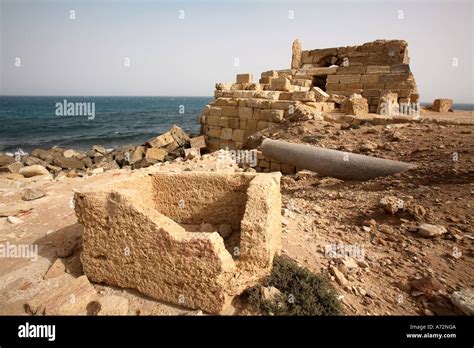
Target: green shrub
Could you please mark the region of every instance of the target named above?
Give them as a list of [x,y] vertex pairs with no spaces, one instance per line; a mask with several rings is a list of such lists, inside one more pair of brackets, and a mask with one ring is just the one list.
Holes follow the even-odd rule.
[[334,289],[326,276],[314,274],[307,269],[299,266],[290,258],[281,256],[274,259],[272,272],[270,276],[263,285],[267,287],[272,286],[280,290],[281,294],[276,296],[272,301],[262,301],[260,285],[246,290],[245,296],[248,302],[255,310],[264,315],[336,315],[341,314],[341,308]]

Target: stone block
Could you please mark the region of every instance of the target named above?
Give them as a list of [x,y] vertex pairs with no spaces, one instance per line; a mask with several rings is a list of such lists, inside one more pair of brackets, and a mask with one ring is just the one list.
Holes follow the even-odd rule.
[[243,143],[245,138],[244,135],[245,134],[244,130],[236,129],[238,130],[234,130],[232,136],[232,140],[236,142],[240,142]]
[[165,157],[168,153],[165,149],[153,147],[146,150],[145,158],[150,161],[163,161]]
[[283,91],[289,91],[291,86],[290,81],[288,78],[284,77],[279,77],[277,78],[272,78],[270,81],[270,87],[272,90]]
[[178,146],[183,146],[187,143],[188,143],[190,139],[188,135],[178,126],[174,124],[170,130],[170,132],[175,141],[180,145]]
[[313,87],[310,91],[314,93],[315,101],[318,102],[324,102],[329,99],[330,95],[321,89],[322,88],[317,87]]
[[222,108],[218,107],[211,106],[210,110],[209,112],[210,116],[219,116],[220,118],[221,114],[221,109]]
[[222,128],[221,130],[220,139],[225,140],[231,140],[232,138],[232,131],[234,131],[230,128]]
[[309,92],[294,92],[292,98],[293,101],[300,101],[304,102],[311,101],[315,101],[315,93],[311,91]]
[[237,74],[236,77],[236,83],[239,84],[248,83],[252,83],[252,74],[248,73],[244,74]]
[[[258,284],[261,280],[270,275],[274,255],[281,251],[281,210],[280,175],[274,174],[239,173],[182,172],[178,173],[154,173],[150,175],[114,181],[110,184],[90,187],[74,194],[75,209],[78,220],[84,227],[83,249],[81,253],[81,259],[85,274],[93,282],[134,289],[155,299],[211,313],[233,314],[232,300],[247,288]],[[216,232],[195,232],[187,226],[199,225],[204,221],[214,226],[230,224],[236,244],[225,245],[222,237]],[[239,245],[239,256],[234,260],[234,247]]]
[[369,111],[369,109],[367,99],[363,98],[361,95],[357,94],[352,94],[345,102],[344,108],[345,112],[349,115],[366,115]]
[[452,109],[452,105],[453,103],[452,99],[435,99],[432,106],[432,111],[439,112],[447,112]]
[[242,119],[250,119],[252,118],[253,110],[255,110],[251,107],[239,107],[239,118]]
[[206,146],[205,137],[203,136],[199,136],[190,139],[190,144],[191,148],[199,148],[197,149],[205,148]]

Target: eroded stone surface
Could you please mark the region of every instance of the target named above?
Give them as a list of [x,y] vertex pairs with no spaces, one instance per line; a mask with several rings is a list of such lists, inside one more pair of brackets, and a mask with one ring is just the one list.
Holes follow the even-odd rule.
[[[157,173],[149,176],[115,182],[105,187],[92,189],[75,195],[75,209],[80,223],[84,225],[82,261],[85,274],[92,282],[101,282],[126,288],[133,288],[154,298],[213,313],[232,313],[231,300],[247,287],[255,285],[270,272],[274,255],[281,250],[281,214],[280,174],[183,172],[179,173]],[[217,226],[228,223],[233,231],[234,245],[225,242],[218,232],[196,232],[187,230],[182,226],[199,225],[204,222]]]

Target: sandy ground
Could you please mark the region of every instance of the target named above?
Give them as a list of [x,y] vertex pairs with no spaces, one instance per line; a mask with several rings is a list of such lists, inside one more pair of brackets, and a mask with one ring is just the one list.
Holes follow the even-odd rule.
[[[272,137],[295,142],[306,142],[315,145],[415,163],[419,166],[412,171],[390,177],[363,182],[344,182],[336,179],[319,177],[313,173],[304,171],[297,174],[282,177],[283,209],[283,252],[316,273],[329,273],[330,266],[337,264],[338,258],[327,252],[336,245],[336,253],[348,253],[353,260],[362,255],[363,261],[359,266],[343,268],[348,283],[342,286],[332,278],[347,315],[423,315],[460,313],[448,302],[449,295],[456,290],[474,286],[473,209],[474,199],[474,116],[469,112],[457,112],[444,115],[429,113],[422,117],[455,120],[473,125],[443,125],[430,122],[369,127],[363,126],[358,129],[340,129],[340,125],[310,121],[294,124],[287,130],[272,130]],[[100,185],[111,180],[132,175],[143,175],[156,170],[216,170],[216,157],[158,166],[135,171],[119,170],[89,176],[56,180],[49,177],[37,177],[30,179],[19,179],[9,175],[0,175],[0,210],[23,210],[16,215],[24,222],[17,224],[9,223],[5,217],[0,218],[0,244],[39,245],[39,258],[1,258],[0,263],[0,314],[25,314],[24,305],[27,300],[69,277],[80,275],[77,253],[67,257],[66,262],[71,265],[71,273],[47,280],[42,279],[57,256],[57,249],[65,233],[81,233],[81,227],[77,223],[72,204],[73,190],[80,190],[89,185]],[[129,315],[197,314],[193,311],[153,300],[134,291],[95,284],[99,294],[118,294],[130,300]],[[436,296],[410,287],[410,281],[421,277],[434,278],[441,288]],[[416,227],[423,222],[446,226],[448,233],[434,238],[422,238],[416,232]],[[396,196],[404,201],[406,209],[394,214],[386,213],[378,201],[385,196]],[[21,198],[26,188],[35,188],[46,192],[46,197],[26,202]],[[234,171],[237,167],[225,165],[224,170]]]

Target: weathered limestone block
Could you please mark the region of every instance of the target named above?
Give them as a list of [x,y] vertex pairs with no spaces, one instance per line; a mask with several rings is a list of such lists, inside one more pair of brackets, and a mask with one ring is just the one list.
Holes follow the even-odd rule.
[[220,136],[221,139],[226,140],[231,140],[232,138],[232,129],[230,128],[222,128]]
[[367,114],[369,110],[367,100],[360,95],[358,94],[352,94],[345,102],[344,108],[345,112],[349,115],[363,115]]
[[294,92],[292,98],[293,101],[300,101],[304,102],[311,101],[315,101],[315,96],[314,92]]
[[184,146],[190,140],[188,135],[179,127],[175,125],[173,125],[170,131],[171,134],[174,139],[180,146]]
[[270,81],[270,87],[272,90],[283,91],[289,91],[291,86],[290,81],[288,78],[284,77],[279,77],[277,78],[272,78]]
[[147,141],[146,145],[150,147],[163,147],[173,142],[175,140],[174,139],[170,132],[167,132]]
[[318,102],[324,102],[329,99],[330,95],[321,89],[322,88],[317,87],[313,87],[310,91],[314,93],[315,101]]
[[[159,173],[114,181],[106,186],[90,186],[75,194],[75,209],[79,222],[84,225],[83,244],[81,259],[86,276],[93,282],[104,283],[125,288],[133,288],[153,298],[212,313],[232,313],[231,300],[244,290],[259,283],[270,274],[273,258],[281,249],[281,209],[280,174],[189,172],[175,173]],[[235,241],[227,247],[218,232],[194,232],[193,226],[198,226],[204,222],[216,226],[229,224],[233,234],[227,239]]]
[[298,38],[293,42],[292,47],[292,52],[291,69],[299,69],[301,65],[301,50],[302,52],[301,44]]
[[439,112],[448,112],[452,107],[453,102],[452,99],[435,99],[433,103],[432,110],[432,111]]
[[199,136],[190,139],[190,144],[191,148],[199,148],[199,149],[207,147],[206,146],[205,137],[203,136]]
[[145,156],[146,159],[150,161],[163,161],[165,157],[168,153],[165,149],[157,148],[151,148],[147,149]]
[[244,74],[237,74],[236,77],[236,82],[237,84],[252,83],[252,74],[248,73]]

